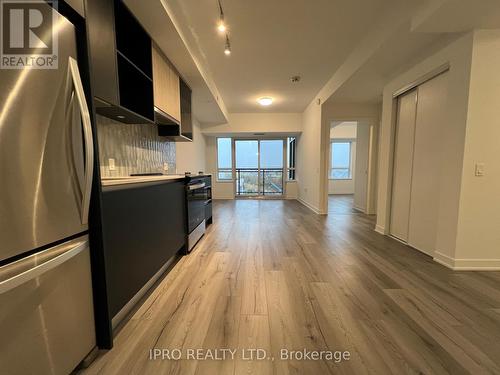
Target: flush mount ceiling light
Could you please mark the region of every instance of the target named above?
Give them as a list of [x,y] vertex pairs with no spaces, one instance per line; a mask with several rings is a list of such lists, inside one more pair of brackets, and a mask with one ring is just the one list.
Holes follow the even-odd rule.
[[224,52],[226,56],[229,56],[231,53],[231,48],[229,38],[226,34],[226,42]]
[[219,21],[217,25],[217,30],[221,33],[227,32],[226,31],[227,29],[224,18],[224,14],[222,6],[220,0],[218,0],[219,10]]
[[273,102],[273,98],[269,97],[262,97],[258,99],[258,103],[263,106],[268,106],[272,104]]

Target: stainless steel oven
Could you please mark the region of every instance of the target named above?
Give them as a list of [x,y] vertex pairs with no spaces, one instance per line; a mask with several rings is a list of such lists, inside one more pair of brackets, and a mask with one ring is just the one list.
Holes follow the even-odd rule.
[[187,251],[190,252],[205,232],[206,222],[205,223],[207,206],[211,204],[211,190],[210,177],[202,176],[200,177],[191,177],[186,186],[188,234],[188,241]]

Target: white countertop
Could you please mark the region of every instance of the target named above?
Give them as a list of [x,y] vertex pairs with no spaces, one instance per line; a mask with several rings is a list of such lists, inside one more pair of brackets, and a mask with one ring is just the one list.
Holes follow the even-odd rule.
[[172,175],[150,176],[132,176],[110,177],[105,177],[101,178],[102,186],[109,186],[125,184],[139,183],[160,181],[165,180],[169,180],[184,179],[185,175],[178,174],[176,175]]

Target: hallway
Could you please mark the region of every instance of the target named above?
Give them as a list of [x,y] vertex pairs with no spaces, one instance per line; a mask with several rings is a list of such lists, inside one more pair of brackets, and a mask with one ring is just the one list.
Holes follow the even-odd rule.
[[335,195],[329,195],[328,200],[328,210],[329,214],[355,214],[360,212],[354,209],[354,194],[339,195]]
[[[84,374],[301,374],[424,373],[428,374],[463,373],[500,373],[500,291],[500,272],[453,272],[436,263],[430,258],[374,231],[374,218],[361,214],[346,215],[347,199],[337,199],[338,207],[333,204],[329,216],[318,216],[296,201],[274,200],[238,200],[216,201],[214,207],[214,221],[205,238],[190,256],[181,258],[119,332],[113,349],[96,360]],[[182,350],[183,356],[188,349],[263,348],[270,359],[249,361],[237,356],[234,360],[149,360],[152,348]],[[291,350],[317,350],[348,351],[351,357],[338,363],[333,360],[280,360],[279,353],[284,348]]]

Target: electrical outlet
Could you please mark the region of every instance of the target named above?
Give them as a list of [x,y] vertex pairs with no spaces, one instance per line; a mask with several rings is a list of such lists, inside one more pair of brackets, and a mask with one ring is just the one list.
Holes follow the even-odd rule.
[[109,170],[112,171],[116,170],[115,159],[113,158],[109,158],[108,161]]
[[163,169],[166,173],[167,171],[168,173],[169,167],[168,163],[163,163]]
[[476,163],[475,166],[475,175],[476,177],[480,177],[484,176],[485,173],[484,168],[485,167],[484,163]]

